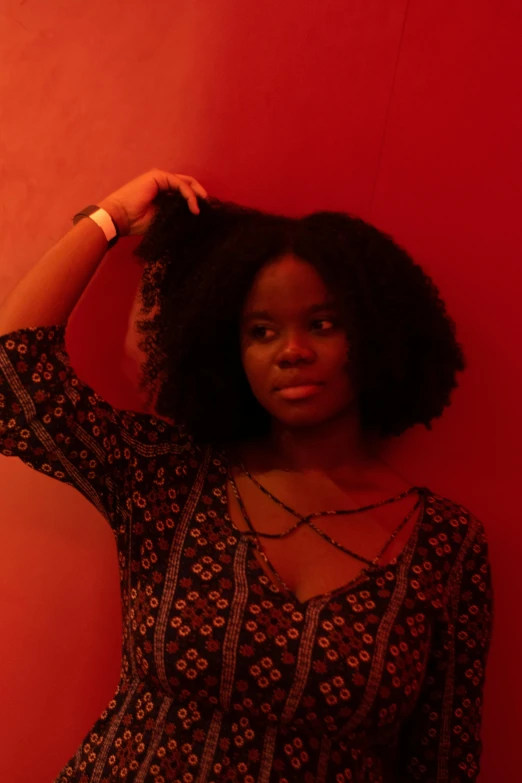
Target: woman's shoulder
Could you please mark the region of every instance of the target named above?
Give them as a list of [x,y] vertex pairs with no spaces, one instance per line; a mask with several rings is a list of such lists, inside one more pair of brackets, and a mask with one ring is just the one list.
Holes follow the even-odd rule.
[[430,510],[430,514],[435,522],[441,522],[446,521],[453,529],[458,529],[460,525],[474,529],[482,527],[482,523],[477,515],[466,505],[460,501],[434,489],[428,486],[422,486],[421,489],[426,499],[426,505]]
[[466,505],[460,501],[447,496],[428,487],[421,487],[425,502],[422,523],[424,538],[423,545],[438,559],[443,558],[446,562],[446,568],[451,568],[455,565],[471,559],[480,553],[487,559],[488,555],[488,541],[485,527],[480,517]]
[[161,453],[167,453],[181,455],[198,459],[202,457],[202,450],[186,427],[156,413],[146,413],[129,410],[120,410],[120,433],[123,441],[132,449],[142,452],[144,456],[155,456]]

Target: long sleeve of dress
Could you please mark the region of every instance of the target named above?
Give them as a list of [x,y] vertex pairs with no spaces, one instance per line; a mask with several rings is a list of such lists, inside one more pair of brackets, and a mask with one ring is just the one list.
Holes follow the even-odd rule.
[[116,409],[79,378],[72,367],[65,346],[65,325],[22,329],[0,337],[0,455],[16,457],[35,470],[72,486],[79,491],[112,523],[115,510],[118,488],[124,481],[126,468],[137,450],[145,454],[147,448],[164,446],[164,450],[176,454],[186,449],[188,444],[177,427],[150,415]]
[[472,516],[469,530],[448,578],[444,597],[441,601],[441,619],[432,641],[432,653],[429,659],[422,689],[416,707],[402,728],[396,783],[419,781],[425,783],[459,783],[477,780],[482,746],[480,730],[485,669],[492,629],[492,603],[493,599],[488,548],[482,524]]

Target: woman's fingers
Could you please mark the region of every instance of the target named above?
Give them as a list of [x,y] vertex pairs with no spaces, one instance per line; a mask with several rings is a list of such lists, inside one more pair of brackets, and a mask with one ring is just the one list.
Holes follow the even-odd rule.
[[204,198],[208,198],[208,193],[203,187],[193,176],[179,174],[175,175],[187,181],[191,186],[195,190]]
[[206,191],[194,177],[188,175],[178,174],[174,174],[160,170],[154,170],[154,177],[160,190],[179,190],[186,199],[192,212],[196,215],[200,213],[196,194],[198,194],[203,198],[207,199],[208,195]]

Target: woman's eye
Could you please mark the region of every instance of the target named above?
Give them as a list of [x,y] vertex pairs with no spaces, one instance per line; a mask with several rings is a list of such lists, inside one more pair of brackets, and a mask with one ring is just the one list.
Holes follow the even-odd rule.
[[[325,323],[330,324],[331,328],[335,326],[335,322],[329,319],[319,319],[317,320],[312,323],[317,324]],[[320,331],[325,331],[324,329],[320,329]]]
[[255,338],[262,339],[266,336],[263,332],[267,331],[269,328],[265,326],[256,326],[252,328],[250,332],[251,336]]
[[[335,322],[329,319],[317,319],[311,322],[311,326],[321,332],[329,331],[336,326]],[[258,325],[253,327],[250,331],[250,335],[255,339],[265,339],[267,336],[266,332],[274,332],[270,327]],[[328,324],[330,328],[320,328],[320,324]]]

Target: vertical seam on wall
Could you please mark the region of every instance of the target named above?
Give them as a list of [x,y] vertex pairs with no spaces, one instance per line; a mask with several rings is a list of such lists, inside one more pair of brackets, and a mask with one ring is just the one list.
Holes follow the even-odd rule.
[[385,140],[388,127],[390,113],[398,68],[400,60],[405,30],[409,8],[410,0],[406,0],[406,4],[395,64],[390,90],[388,103],[385,116],[383,130],[374,179],[368,209],[368,218],[370,221],[371,212],[375,196],[376,186],[380,172]]

